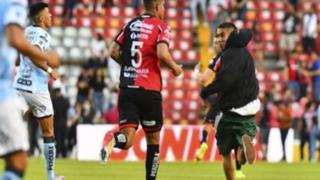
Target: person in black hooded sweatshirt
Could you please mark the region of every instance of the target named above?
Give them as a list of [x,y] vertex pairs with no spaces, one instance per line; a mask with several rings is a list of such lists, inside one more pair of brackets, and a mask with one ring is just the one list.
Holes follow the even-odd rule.
[[237,30],[233,23],[225,22],[218,26],[216,37],[219,37],[221,49],[223,49],[221,57],[221,63],[220,68],[213,82],[201,90],[201,94],[202,99],[206,99],[209,95],[217,93],[218,95],[218,102],[223,115],[216,129],[216,138],[220,153],[223,157],[223,164],[225,175],[228,180],[234,180],[234,169],[232,162],[231,153],[232,149],[237,149],[237,158],[241,164],[247,163],[252,164],[255,158],[255,150],[252,141],[256,134],[256,125],[255,116],[260,108],[260,100],[257,98],[259,89],[257,77],[256,79],[254,62],[251,55],[246,47],[252,37],[252,31],[248,29]]

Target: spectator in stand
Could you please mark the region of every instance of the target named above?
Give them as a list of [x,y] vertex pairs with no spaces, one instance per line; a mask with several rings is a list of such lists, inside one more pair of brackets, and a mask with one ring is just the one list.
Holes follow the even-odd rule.
[[[285,78],[287,88],[292,92],[297,99],[296,100],[301,96],[299,80],[299,71],[300,67],[299,59],[298,61],[299,55],[298,50],[290,55],[287,61],[287,64],[284,70],[284,80]],[[298,48],[299,47],[295,48],[298,49]]]
[[106,123],[109,124],[117,124],[119,119],[119,116],[117,106],[110,105],[112,106],[105,112],[103,117]]
[[231,0],[230,6],[231,10],[231,18],[234,20],[240,20],[244,22],[246,21],[247,6],[246,5],[248,1],[249,0]]
[[58,157],[62,156],[63,158],[67,157],[67,147],[65,141],[67,138],[67,112],[69,108],[69,100],[63,96],[59,87],[55,87],[54,92],[54,94],[52,100],[53,108],[55,113],[54,116],[54,127],[56,142],[56,156]]
[[309,71],[303,70],[301,70],[301,73],[306,76],[312,77],[312,85],[313,99],[318,103],[320,103],[320,58],[317,57],[316,53],[312,53],[311,59],[312,65],[310,70]]
[[105,80],[102,69],[95,69],[94,71],[94,75],[91,77],[89,82],[90,88],[90,95],[93,102],[93,107],[96,111],[100,117],[102,117],[105,107],[104,103],[105,99],[104,96],[103,91],[106,86]]
[[283,22],[283,26],[282,33],[279,46],[280,47],[279,51],[280,59],[283,60],[287,59],[287,55],[293,51],[295,47],[297,39],[297,31],[299,20],[295,13],[294,8],[290,3],[287,10],[286,10],[284,18],[282,22]]
[[74,154],[72,153],[74,149],[74,148],[77,143],[76,138],[76,132],[77,126],[81,119],[81,113],[82,115],[81,109],[81,105],[80,103],[76,103],[74,106],[69,108],[68,111],[68,120],[67,124],[68,128],[68,135],[67,139],[68,139],[67,143],[68,151],[69,153]]
[[110,7],[111,4],[112,6],[113,2],[111,1],[110,3],[109,0],[94,0],[93,3],[93,13],[97,15],[103,16],[105,13],[104,11],[105,7]]
[[119,64],[117,64],[110,56],[108,59],[108,75],[111,81],[111,88],[116,89],[118,89],[120,77],[120,68],[121,68]]
[[88,68],[106,68],[107,66],[107,58],[109,55],[107,47],[107,43],[102,33],[98,32],[92,42],[90,46],[91,57],[90,57],[88,66],[90,67]]
[[65,22],[67,25],[69,22],[69,20],[71,20],[73,16],[73,11],[76,6],[79,2],[79,0],[65,0],[64,4],[63,15]]
[[203,23],[204,21],[203,25],[206,27],[208,27],[208,23],[207,10],[207,5],[206,0],[190,0],[190,5],[192,16],[192,24],[193,28],[196,28],[199,24],[197,13],[197,8],[199,4],[201,9],[201,13],[203,16]]
[[40,132],[39,124],[36,119],[33,115],[32,113],[27,113],[27,114],[24,118],[28,123],[29,140],[30,146],[29,152],[29,156],[31,156],[35,155],[35,150],[37,150],[39,155],[39,157],[42,153],[41,147],[40,147],[39,143],[38,139],[39,141],[41,130]]
[[294,138],[298,138],[299,136],[299,125],[302,120],[301,119],[302,115],[304,111],[303,105],[301,108],[301,106],[294,95],[291,91],[289,91],[290,93],[289,105],[292,121],[292,127],[294,131]]
[[258,123],[260,136],[259,143],[261,146],[262,156],[262,160],[266,160],[267,158],[267,151],[269,134],[270,128],[270,124],[269,122],[270,118],[270,114],[269,105],[271,101],[271,95],[268,93],[266,93],[266,95],[261,97],[262,106],[261,109],[261,118],[259,122]]
[[302,32],[303,44],[304,52],[308,53],[315,52],[316,50],[316,39],[318,34],[317,33],[317,16],[314,8],[317,6],[310,5],[310,6],[306,12],[303,16],[303,27]]
[[[303,161],[305,156],[304,155],[304,147],[306,143],[309,143],[309,152],[311,152],[310,149],[310,128],[307,126],[311,126],[308,124],[312,124],[314,118],[315,120],[316,116],[314,102],[310,101],[305,105],[305,111],[302,116],[302,120],[299,127],[300,141],[300,160]],[[309,155],[309,159],[310,161],[310,157]]]
[[89,100],[85,100],[82,105],[81,114],[82,119],[81,123],[84,124],[93,124],[95,119],[95,115],[96,115],[95,111],[92,105],[92,102]]
[[309,67],[310,65],[308,60],[300,60],[299,65],[298,75],[299,81],[298,81],[300,88],[300,96],[298,98],[299,100],[302,96],[303,97],[307,96],[308,90],[308,86],[309,88],[311,83],[310,81],[310,77],[309,77],[305,74],[301,72],[304,71],[308,71],[310,67]]
[[298,9],[298,1],[300,0],[289,0],[289,2],[291,5],[292,6],[293,6],[295,11],[299,10]]
[[106,8],[110,8],[110,7],[114,6],[114,4],[113,0],[105,0],[105,6]]
[[[320,122],[319,116],[318,118],[315,114],[315,118],[312,119],[312,123],[310,127],[310,161],[314,163],[315,161],[316,163],[316,158],[317,142],[320,136],[320,130],[319,126]],[[319,107],[318,107],[315,113],[318,114],[319,112]]]
[[[316,111],[317,115],[317,123],[318,137],[318,141],[320,141],[320,106],[319,103]],[[320,145],[318,148],[318,161],[320,161]]]
[[263,72],[264,70],[264,54],[262,40],[261,33],[262,35],[260,28],[259,29],[260,23],[257,21],[256,20],[253,24],[252,30],[253,32],[252,47],[253,45],[253,58],[255,61],[256,66],[259,71]]
[[77,85],[78,90],[77,94],[77,98],[76,102],[79,102],[81,104],[86,100],[89,98],[89,82],[90,76],[89,71],[86,67],[82,67],[81,72],[78,78]]
[[75,10],[75,11],[79,12],[77,11],[81,12],[81,14],[85,16],[89,16],[94,10],[94,5],[91,0],[79,0],[79,3],[76,5]]
[[291,126],[291,117],[290,110],[286,103],[285,103],[283,99],[281,99],[278,105],[278,117],[277,119],[279,123],[279,126],[281,135],[281,139],[283,150],[283,156],[282,160],[284,161],[288,160],[286,158],[286,149],[285,144],[288,132]]
[[132,7],[134,7],[136,14],[136,15],[140,15],[141,4],[141,0],[132,0],[132,4],[131,2]]
[[60,78],[53,82],[52,86],[55,87],[59,87],[61,92],[64,97],[67,97],[68,96],[67,91],[67,86],[66,79],[65,75],[62,75],[61,73]]

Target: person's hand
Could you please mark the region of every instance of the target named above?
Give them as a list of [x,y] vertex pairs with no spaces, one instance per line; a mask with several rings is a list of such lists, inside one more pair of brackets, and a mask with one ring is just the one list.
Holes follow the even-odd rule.
[[183,71],[182,66],[183,65],[176,65],[173,70],[174,77],[175,75],[176,77],[182,74]]
[[57,80],[60,76],[60,75],[57,69],[53,69],[51,73],[49,73],[51,77],[55,80]]

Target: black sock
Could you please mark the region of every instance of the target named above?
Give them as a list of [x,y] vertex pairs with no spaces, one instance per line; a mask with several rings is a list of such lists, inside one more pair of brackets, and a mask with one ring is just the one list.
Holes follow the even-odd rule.
[[155,180],[156,178],[159,165],[160,161],[159,152],[159,145],[148,145],[147,148],[147,154],[145,166],[146,170],[146,180]]
[[55,143],[55,137],[53,136],[49,137],[43,137],[43,142],[46,143]]
[[241,165],[238,161],[238,160],[235,161],[236,169],[237,170],[241,170]]
[[203,129],[202,134],[201,144],[206,142],[207,140],[208,133],[205,129],[204,131]]
[[20,170],[15,169],[17,168],[11,167],[7,167],[6,166],[5,171],[10,171],[11,172],[22,179],[24,175],[24,172]]
[[121,148],[119,149],[124,149],[126,146],[127,142],[127,138],[125,134],[120,132],[116,132],[115,134],[114,132],[115,143],[114,147]]

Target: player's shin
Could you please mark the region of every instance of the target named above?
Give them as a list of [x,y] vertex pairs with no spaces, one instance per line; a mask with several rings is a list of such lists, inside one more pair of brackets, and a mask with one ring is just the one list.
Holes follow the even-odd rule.
[[159,165],[160,161],[159,152],[159,145],[148,145],[147,148],[147,154],[145,166],[146,170],[146,180],[155,180],[157,175]]
[[54,137],[44,137],[44,154],[46,162],[46,166],[47,178],[49,180],[54,180],[55,176],[54,170],[54,166],[56,153],[55,145],[55,141]]

